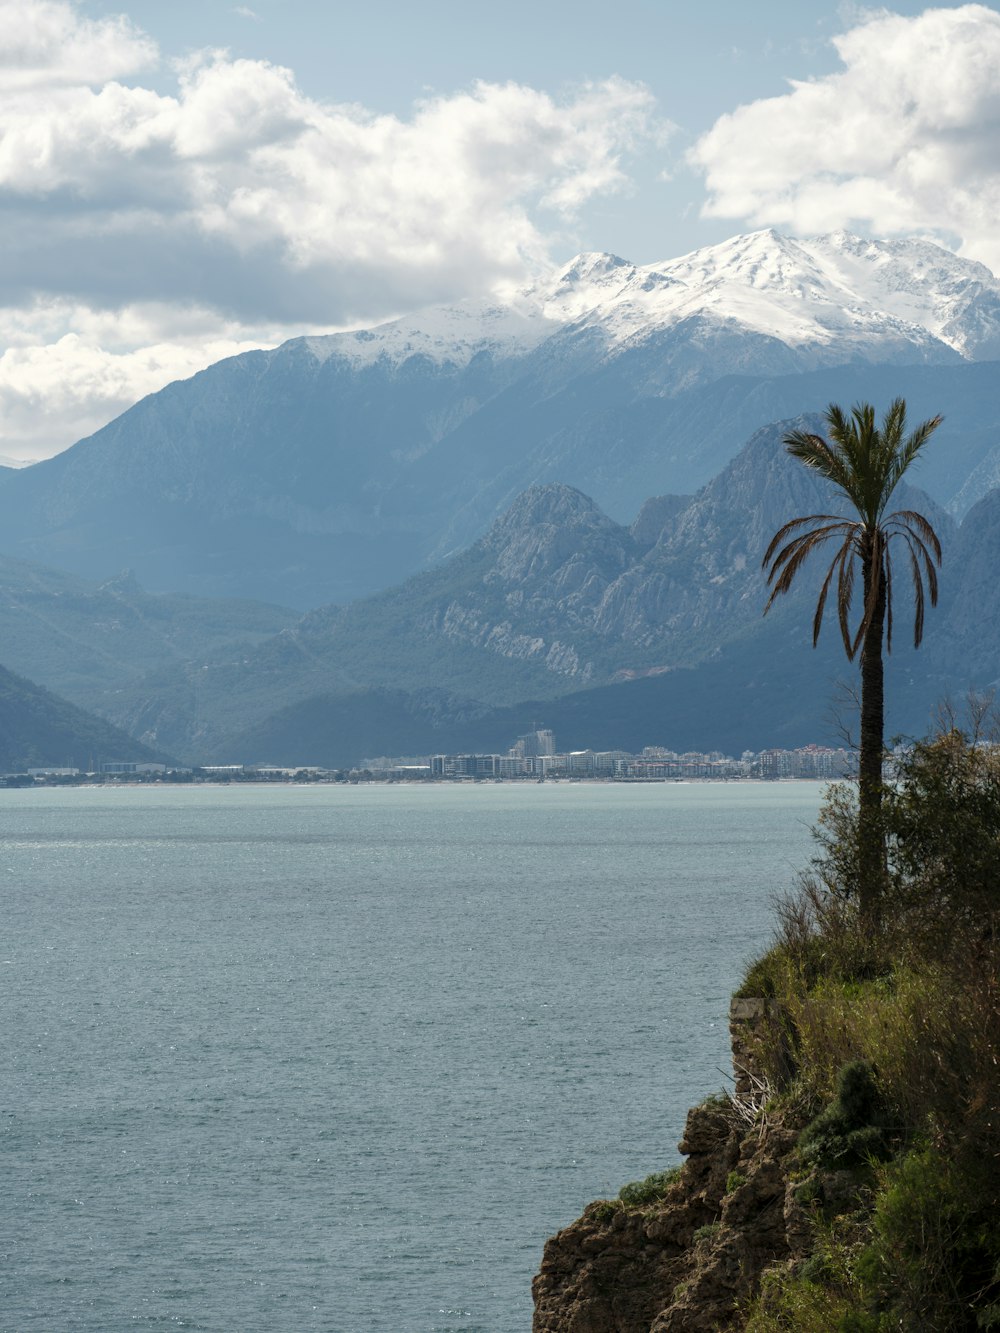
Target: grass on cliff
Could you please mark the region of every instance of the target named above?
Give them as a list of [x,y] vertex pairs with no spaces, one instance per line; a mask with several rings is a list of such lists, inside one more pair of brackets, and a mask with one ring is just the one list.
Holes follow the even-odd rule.
[[740,993],[771,998],[772,1025],[760,1036],[759,1062],[773,1093],[798,1114],[805,1131],[799,1145],[804,1171],[854,1170],[858,1180],[854,1214],[838,1219],[825,1215],[817,1187],[815,1255],[804,1265],[771,1271],[746,1317],[749,1333],[794,1329],[824,1333],[929,1333],[1000,1328],[1000,751],[952,729],[913,747],[883,798],[888,877],[879,928],[861,922],[856,892],[858,864],[857,811],[851,787],[834,788],[820,818],[820,854],[796,894],[782,904],[777,943],[749,971]]

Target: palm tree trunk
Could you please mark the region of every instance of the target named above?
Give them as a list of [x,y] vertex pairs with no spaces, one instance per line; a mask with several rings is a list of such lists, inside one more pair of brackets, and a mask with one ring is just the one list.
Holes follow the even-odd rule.
[[[884,836],[881,821],[883,752],[884,748],[884,696],[883,637],[886,606],[885,579],[879,576],[874,609],[861,647],[861,699],[859,777],[859,896],[862,915],[871,926],[876,926],[880,915],[886,869]],[[873,577],[880,575],[879,562],[868,558],[863,561],[864,592],[867,606]]]

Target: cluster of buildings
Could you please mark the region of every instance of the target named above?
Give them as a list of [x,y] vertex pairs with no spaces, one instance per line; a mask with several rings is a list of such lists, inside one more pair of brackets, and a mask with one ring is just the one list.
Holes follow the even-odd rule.
[[811,745],[794,750],[770,749],[759,752],[746,751],[737,759],[715,751],[678,753],[660,746],[646,746],[638,756],[623,750],[557,752],[554,732],[541,728],[518,738],[506,753],[465,753],[365,759],[361,766],[347,770],[308,765],[234,764],[168,770],[163,764],[119,761],[102,762],[86,773],[71,767],[30,768],[23,774],[0,775],[0,786],[51,783],[184,780],[197,782],[266,781],[530,780],[539,781],[550,779],[640,781],[810,778],[827,780],[854,775],[857,757],[851,751]]
[[664,747],[646,746],[638,756],[623,750],[557,752],[552,730],[539,730],[521,737],[505,754],[469,753],[435,755],[423,757],[365,759],[363,770],[385,778],[481,779],[507,779],[592,778],[640,781],[691,779],[770,779],[793,778],[834,779],[855,774],[857,758],[852,751],[812,745],[791,750],[773,748],[758,752],[744,751],[739,760],[716,751],[677,753]]

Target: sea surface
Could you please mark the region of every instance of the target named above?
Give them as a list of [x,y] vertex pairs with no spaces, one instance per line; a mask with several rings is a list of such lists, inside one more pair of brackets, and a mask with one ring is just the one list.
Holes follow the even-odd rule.
[[821,798],[820,784],[566,784],[84,788],[0,792],[3,1030],[0,1328],[6,1333],[112,1333],[128,1329],[366,1333],[528,1333],[531,1283],[547,1236],[576,1217],[585,1203],[675,1162],[687,1106],[728,1083],[727,1000],[747,961],[771,938],[773,894],[789,888],[812,853],[809,831]]

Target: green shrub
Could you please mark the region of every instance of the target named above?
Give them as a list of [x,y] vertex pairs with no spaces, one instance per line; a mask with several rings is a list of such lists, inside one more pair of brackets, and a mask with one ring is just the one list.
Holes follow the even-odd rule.
[[793,1192],[795,1200],[804,1207],[821,1202],[823,1195],[822,1185],[816,1175],[812,1174],[800,1183],[796,1185]]
[[748,1333],[777,1333],[786,1330],[804,1333],[838,1333],[851,1328],[856,1333],[869,1328],[865,1294],[854,1272],[859,1233],[857,1219],[840,1219],[817,1227],[815,1253],[807,1260],[794,1269],[782,1264],[764,1273],[758,1295],[749,1303],[745,1327]]
[[701,1108],[711,1109],[715,1109],[728,1112],[732,1110],[732,1099],[726,1091],[710,1094],[704,1098],[700,1104]]
[[892,1318],[891,1326],[909,1333],[950,1333],[996,1326],[996,1302],[1000,1296],[1000,1235],[995,1214],[978,1199],[974,1181],[963,1178],[948,1158],[937,1149],[924,1144],[883,1168],[872,1224],[872,1239],[857,1263],[858,1275],[872,1294],[872,1304]]
[[818,1285],[830,1284],[835,1278],[835,1272],[828,1252],[821,1249],[812,1255],[799,1266],[798,1276],[801,1280]]
[[869,1065],[856,1059],[844,1065],[838,1075],[836,1097],[801,1133],[799,1144],[803,1161],[829,1169],[853,1168],[864,1164],[870,1159],[885,1156],[887,1149],[883,1105]]
[[883,802],[891,871],[890,900],[895,915],[908,917],[909,929],[923,936],[922,944],[938,952],[948,947],[957,932],[979,934],[1000,911],[1000,883],[996,871],[1000,860],[1000,752],[995,747],[971,745],[960,731],[953,729],[931,740],[914,744],[901,763],[900,781],[887,789]]
[[672,1184],[676,1182],[681,1172],[681,1167],[677,1166],[665,1171],[651,1174],[641,1181],[632,1182],[623,1186],[619,1192],[618,1199],[627,1206],[632,1207],[642,1206],[658,1200],[664,1197]]
[[856,1317],[857,1312],[852,1305],[852,1297],[824,1283],[817,1283],[785,1269],[773,1269],[764,1274],[760,1291],[746,1310],[745,1333],[832,1333],[848,1327],[846,1320]]
[[735,994],[737,998],[746,997],[772,999],[776,997],[782,989],[789,960],[787,951],[782,944],[777,944],[761,957],[752,962]]

